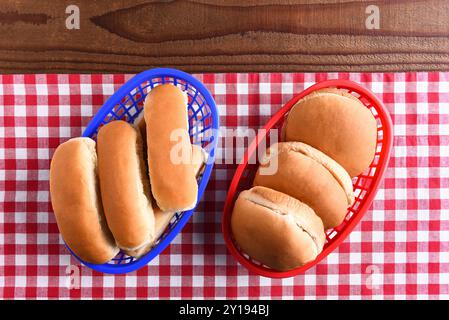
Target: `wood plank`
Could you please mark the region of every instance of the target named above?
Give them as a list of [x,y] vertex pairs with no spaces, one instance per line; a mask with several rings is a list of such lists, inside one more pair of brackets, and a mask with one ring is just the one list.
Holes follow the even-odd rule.
[[[160,1],[130,0],[114,1],[102,0],[96,1],[78,0],[81,21],[79,30],[68,30],[65,26],[67,2],[62,1],[2,0],[0,4],[0,73],[55,72],[85,73],[96,72],[137,72],[153,67],[170,66],[193,72],[262,71],[393,71],[416,70],[449,70],[449,1],[443,0],[350,1],[346,0],[280,0],[242,1],[234,0]],[[376,4],[380,10],[380,30],[368,30],[365,26],[366,6]]]

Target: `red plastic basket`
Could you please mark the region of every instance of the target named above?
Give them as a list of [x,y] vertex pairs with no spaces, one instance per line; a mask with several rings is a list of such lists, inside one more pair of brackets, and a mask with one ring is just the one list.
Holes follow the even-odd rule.
[[[354,82],[346,80],[328,80],[315,84],[294,97],[275,114],[251,143],[242,159],[231,182],[225,203],[222,224],[222,230],[226,244],[230,252],[240,263],[251,271],[265,277],[282,278],[294,276],[302,273],[318,263],[334,250],[348,235],[362,218],[371,205],[388,164],[392,145],[393,131],[391,119],[388,112],[382,103],[373,93]],[[254,176],[258,166],[255,161],[250,162],[249,159],[255,159],[257,148],[263,140],[265,145],[270,145],[268,132],[274,128],[280,129],[287,113],[296,103],[300,99],[312,92],[320,89],[333,87],[346,90],[357,97],[370,110],[377,121],[378,126],[377,133],[377,144],[375,156],[370,166],[364,173],[353,179],[353,184],[355,195],[355,202],[348,210],[347,214],[342,224],[335,228],[326,231],[327,241],[322,251],[315,260],[305,265],[289,271],[277,271],[265,266],[251,258],[240,250],[233,238],[230,225],[230,220],[235,201],[240,192],[251,187]]]

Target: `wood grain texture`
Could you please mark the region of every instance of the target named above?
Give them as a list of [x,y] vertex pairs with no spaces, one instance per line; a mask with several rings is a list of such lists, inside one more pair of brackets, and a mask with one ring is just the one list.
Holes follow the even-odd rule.
[[[98,0],[59,1],[3,0],[0,4],[0,73],[55,72],[85,73],[96,72],[138,72],[152,67],[171,66],[191,72],[266,71],[393,71],[416,70],[449,70],[449,0],[381,0],[377,1],[351,0],[264,0],[256,1],[220,0],[172,1],[124,0],[120,1]],[[71,3],[80,7],[81,30],[69,30],[65,28],[66,8]],[[366,6],[376,4],[380,10],[380,30],[369,30],[365,28]]]

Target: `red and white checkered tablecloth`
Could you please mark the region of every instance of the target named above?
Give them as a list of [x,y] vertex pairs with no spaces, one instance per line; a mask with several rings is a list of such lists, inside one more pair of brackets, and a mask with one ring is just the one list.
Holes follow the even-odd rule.
[[[217,163],[203,199],[192,219],[169,247],[146,267],[128,275],[104,275],[80,266],[63,245],[51,209],[48,178],[50,160],[56,146],[71,137],[79,136],[93,115],[113,92],[131,76],[127,75],[0,75],[0,298],[132,298],[207,298],[330,299],[350,298],[359,299],[420,299],[449,298],[449,73],[427,73],[393,73],[247,74],[218,74],[198,75],[215,97],[221,117],[222,135],[229,129],[260,128],[280,106],[301,90],[320,80],[335,78],[351,79],[369,88],[385,103],[393,119],[395,135],[391,161],[384,181],[371,208],[349,237],[328,257],[305,274],[287,279],[269,279],[250,274],[227,252],[221,232],[221,216],[226,193],[236,165]],[[66,285],[78,269],[80,276],[80,287],[69,289]],[[222,137],[217,157],[221,159],[226,152],[233,152]]]

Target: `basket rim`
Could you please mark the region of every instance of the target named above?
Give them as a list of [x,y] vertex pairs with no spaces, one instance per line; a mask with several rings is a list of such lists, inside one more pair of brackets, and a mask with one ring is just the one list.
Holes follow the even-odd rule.
[[[338,247],[345,238],[349,235],[365,214],[371,205],[378,190],[380,184],[383,180],[385,171],[388,166],[393,140],[393,125],[388,111],[384,105],[371,91],[359,84],[353,81],[344,79],[333,79],[318,82],[296,95],[280,108],[270,119],[259,133],[255,137],[245,152],[243,157],[235,172],[230,184],[225,202],[222,219],[222,232],[227,248],[237,261],[245,267],[252,273],[271,278],[286,278],[295,276],[303,273],[310,268],[316,265]],[[328,246],[319,254],[315,260],[303,266],[287,271],[278,271],[256,264],[245,257],[237,247],[231,237],[230,220],[235,201],[237,196],[236,192],[242,175],[252,154],[255,152],[259,142],[265,138],[269,131],[300,99],[314,91],[331,87],[335,87],[348,90],[355,92],[368,99],[368,100],[377,113],[382,125],[383,134],[382,149],[376,169],[376,178],[372,180],[372,184],[367,193],[364,200],[360,205],[357,212],[343,230],[339,232]]]
[[155,78],[166,77],[176,78],[184,81],[201,93],[207,105],[210,109],[211,113],[212,122],[211,126],[213,138],[207,148],[209,159],[206,164],[198,189],[197,201],[193,209],[182,212],[182,215],[167,235],[156,246],[143,256],[129,263],[116,263],[94,264],[86,262],[76,255],[65,242],[65,245],[69,251],[79,262],[95,271],[110,274],[125,274],[137,270],[146,265],[163,251],[181,231],[192,215],[198,204],[201,200],[210,178],[213,168],[215,160],[215,152],[219,138],[219,130],[220,126],[218,109],[212,95],[203,83],[191,75],[180,70],[169,68],[156,68],[147,70],[135,75],[127,81],[105,101],[102,107],[98,110],[84,130],[82,136],[85,137],[90,137],[101,124],[103,120],[110,112],[125,96],[145,82]]

